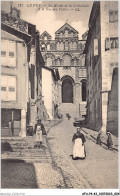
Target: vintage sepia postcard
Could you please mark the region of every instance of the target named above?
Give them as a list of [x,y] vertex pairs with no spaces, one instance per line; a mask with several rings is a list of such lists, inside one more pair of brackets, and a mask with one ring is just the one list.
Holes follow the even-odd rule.
[[118,50],[119,46],[118,41],[118,13],[119,1],[1,1],[1,189],[2,195],[68,195],[120,195],[119,190],[119,166],[118,161],[119,157],[118,116]]

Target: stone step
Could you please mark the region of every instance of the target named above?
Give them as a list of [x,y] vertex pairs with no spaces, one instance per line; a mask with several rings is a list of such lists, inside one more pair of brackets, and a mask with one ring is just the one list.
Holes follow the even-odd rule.
[[86,113],[86,102],[84,103],[85,102],[81,103],[80,104],[80,110],[79,108],[79,104],[67,103],[62,103],[59,107],[59,114],[60,112],[63,116],[64,118],[66,115],[66,113],[68,113],[74,118],[79,116],[79,113],[81,113],[81,115],[85,115]]
[[[21,157],[19,156],[26,157],[32,157],[36,158],[40,156],[46,156],[46,152],[48,152],[47,146],[48,145],[44,144],[46,148],[45,149],[43,148],[34,148],[34,138],[32,137],[27,137],[26,140],[25,140],[21,142],[20,140],[19,144],[16,139],[14,140],[9,140],[8,143],[11,149],[10,151],[6,148],[5,147],[3,152],[2,150],[2,155],[14,157]],[[5,146],[6,144],[6,140],[2,140],[3,146],[5,142]]]
[[[2,159],[21,159],[21,160],[27,160],[27,161],[31,161],[34,160],[35,162],[38,161],[38,162],[43,162],[44,161],[44,162],[48,162],[48,160],[46,158],[44,159],[43,158],[36,158],[36,157],[21,157],[19,156],[19,157],[3,157]],[[50,160],[49,161],[50,161]]]
[[[6,156],[9,157],[17,157],[15,158],[20,157],[27,157],[25,158],[30,157],[31,158],[32,157],[37,158],[41,158],[41,157],[46,159],[46,155],[44,154],[39,154],[41,155],[37,154],[39,155],[27,154],[27,155],[23,153],[20,153],[16,154],[2,154],[2,157]],[[49,157],[50,157],[50,156],[49,155]]]
[[62,117],[66,117],[66,113],[68,113],[73,117],[77,117],[79,114],[79,107],[75,104],[71,104],[73,103],[69,104],[71,103],[63,103],[65,104],[61,104],[59,107],[59,112],[64,116]]

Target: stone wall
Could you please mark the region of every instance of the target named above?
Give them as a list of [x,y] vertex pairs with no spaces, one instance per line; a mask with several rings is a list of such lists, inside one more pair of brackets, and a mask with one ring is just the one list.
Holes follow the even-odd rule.
[[[70,104],[75,104],[78,106],[74,106],[79,109],[79,103],[81,106],[81,113],[82,111],[84,115],[86,112],[85,105],[86,107],[86,102],[82,103],[82,97],[81,93],[82,93],[81,89],[82,79],[86,79],[86,73],[85,60],[85,56],[83,53],[86,41],[84,40],[79,40],[78,36],[78,32],[72,27],[68,24],[66,23],[56,32],[55,33],[55,40],[52,40],[52,37],[45,31],[40,37],[40,46],[41,52],[45,61],[46,66],[58,69],[60,77],[60,79],[57,84],[57,90],[56,88],[57,94],[57,102],[59,106],[62,104],[62,83],[65,78],[68,77],[68,79],[72,80],[73,90],[73,103]],[[60,108],[64,109],[64,106]]]
[[[6,66],[2,66],[1,73],[2,74],[7,75],[16,76],[16,85],[17,92],[16,97],[16,101],[12,102],[2,102],[1,108],[8,108],[25,109],[27,112],[27,98],[28,100],[27,93],[28,89],[27,88],[27,72],[28,68],[27,59],[27,49],[24,45],[22,40],[21,44],[19,38],[17,43],[16,41],[16,52],[17,50],[16,57],[16,67],[13,68],[9,67],[9,65],[5,67]],[[9,36],[9,33],[5,33],[6,35],[6,40]],[[4,31],[2,35],[5,39],[4,35]],[[11,38],[12,40],[12,35]]]
[[109,131],[114,135],[118,136],[118,68],[115,68],[113,72],[112,83],[111,91],[109,92],[108,97],[108,104],[107,119],[107,131]]

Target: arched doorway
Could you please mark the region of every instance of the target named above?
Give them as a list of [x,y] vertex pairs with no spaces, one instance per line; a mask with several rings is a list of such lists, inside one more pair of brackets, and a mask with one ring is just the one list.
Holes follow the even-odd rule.
[[69,78],[67,78],[63,80],[62,85],[62,102],[65,103],[73,103],[73,83],[71,79]]

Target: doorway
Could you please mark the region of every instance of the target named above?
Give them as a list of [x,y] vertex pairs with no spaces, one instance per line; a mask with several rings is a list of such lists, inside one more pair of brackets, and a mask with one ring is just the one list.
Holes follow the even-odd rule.
[[69,79],[64,79],[62,83],[62,102],[65,103],[73,103],[73,84],[71,80]]

